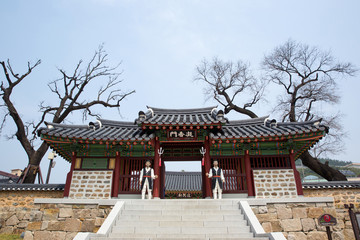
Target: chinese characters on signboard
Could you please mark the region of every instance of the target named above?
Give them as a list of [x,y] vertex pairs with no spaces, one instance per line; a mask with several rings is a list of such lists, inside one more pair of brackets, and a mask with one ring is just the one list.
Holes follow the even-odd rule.
[[178,139],[182,140],[187,139],[192,139],[196,138],[196,131],[194,130],[169,130],[168,133],[168,138],[173,139]]

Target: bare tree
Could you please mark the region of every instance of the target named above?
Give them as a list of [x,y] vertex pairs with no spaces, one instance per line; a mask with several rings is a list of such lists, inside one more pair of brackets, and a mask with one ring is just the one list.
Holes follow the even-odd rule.
[[292,40],[288,40],[285,44],[275,48],[271,53],[265,56],[262,64],[267,75],[268,80],[277,84],[283,88],[284,92],[279,95],[276,110],[281,113],[283,122],[288,120],[292,122],[305,121],[322,118],[330,128],[330,132],[326,139],[315,148],[312,154],[308,151],[302,154],[300,158],[305,166],[306,166],[329,181],[346,180],[346,177],[342,173],[319,161],[314,154],[318,155],[325,152],[337,153],[342,150],[342,146],[341,142],[344,135],[341,123],[341,114],[337,113],[326,116],[324,111],[319,107],[338,104],[340,97],[337,90],[339,88],[337,83],[340,77],[349,76],[353,76],[356,70],[351,63],[343,63],[337,62],[329,51],[322,51],[318,48],[298,43]]
[[[239,113],[244,114],[252,118],[256,118],[258,117],[250,108],[252,107],[260,101],[264,93],[265,83],[258,80],[251,73],[249,64],[243,63],[241,60],[236,63],[230,62],[224,62],[216,58],[215,58],[210,62],[204,59],[201,64],[196,67],[196,73],[195,80],[206,83],[205,94],[208,98],[213,98],[224,107],[224,112],[226,114],[233,110]],[[245,96],[252,96],[249,98],[245,98]]]
[[[38,147],[34,142],[38,139],[37,131],[47,118],[53,123],[61,123],[66,120],[69,114],[78,111],[82,111],[84,119],[89,115],[94,116],[100,115],[91,111],[94,106],[100,106],[119,109],[121,101],[136,91],[130,91],[124,92],[119,89],[119,84],[123,81],[119,79],[121,72],[117,72],[119,65],[112,67],[107,65],[108,55],[101,44],[88,63],[84,65],[82,60],[80,60],[71,74],[68,74],[64,69],[59,69],[61,74],[61,78],[48,84],[50,90],[57,98],[57,105],[47,105],[42,101],[39,107],[41,114],[39,122],[26,122],[17,109],[11,96],[15,88],[42,62],[39,60],[34,64],[28,63],[28,68],[27,72],[21,75],[15,73],[11,65],[9,60],[0,62],[4,73],[5,80],[1,81],[0,90],[0,95],[4,103],[0,106],[6,110],[1,123],[1,130],[10,116],[16,126],[16,133],[9,137],[16,138],[20,143],[27,155],[28,159],[28,164],[27,173],[25,177],[24,183],[34,183],[36,175],[41,161],[48,149],[48,145],[43,141]],[[97,96],[88,99],[86,93],[94,82],[100,83],[104,83],[97,92]]]

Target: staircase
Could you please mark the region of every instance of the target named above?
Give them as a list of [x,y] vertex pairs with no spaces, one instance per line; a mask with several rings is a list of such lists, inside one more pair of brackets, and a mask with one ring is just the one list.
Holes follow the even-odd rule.
[[145,240],[154,239],[162,239],[166,240],[171,239],[209,239],[213,240],[217,239],[262,240],[270,240],[265,237],[255,238],[251,232],[238,205],[238,201],[232,200],[213,200],[200,200],[126,200],[124,208],[119,216],[108,237],[92,237],[91,240],[126,240],[141,239]]

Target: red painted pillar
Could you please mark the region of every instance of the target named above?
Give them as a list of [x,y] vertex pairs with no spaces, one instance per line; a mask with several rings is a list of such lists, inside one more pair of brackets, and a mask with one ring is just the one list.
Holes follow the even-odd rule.
[[[204,157],[204,165],[205,173],[209,173],[211,166],[210,149],[210,141],[207,135],[204,143],[204,147],[206,151]],[[207,177],[205,175],[205,197],[211,197],[212,195],[211,186],[210,182],[211,180]]]
[[290,150],[290,154],[289,154],[291,166],[292,170],[293,169],[295,181],[296,182],[297,194],[299,195],[303,195],[303,191],[302,186],[300,175],[296,168],[295,161],[294,151],[292,150]]
[[67,175],[66,182],[64,190],[64,197],[68,197],[69,195],[71,183],[73,172],[75,168],[76,156],[76,152],[72,152],[71,165],[70,171],[69,171]]
[[112,195],[112,197],[113,197],[117,198],[118,196],[119,189],[120,173],[120,153],[118,152],[116,152],[115,165],[115,167],[113,175]]
[[[154,167],[154,174],[159,176],[157,177],[160,177],[161,172],[160,174],[159,159],[160,157],[158,151],[160,148],[160,143],[158,139],[158,137],[156,137],[155,141],[155,145],[154,150],[155,152],[154,163],[153,169]],[[160,183],[159,179],[155,179],[154,181],[153,192],[153,197],[155,198],[159,198],[160,196],[159,192],[160,190]]]
[[244,157],[245,166],[246,180],[248,192],[248,196],[255,196],[253,182],[251,171],[252,171],[251,166],[249,152],[249,150],[245,150]]

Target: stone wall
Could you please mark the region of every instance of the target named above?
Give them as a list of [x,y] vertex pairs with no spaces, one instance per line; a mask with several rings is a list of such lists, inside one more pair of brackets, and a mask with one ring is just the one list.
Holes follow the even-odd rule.
[[63,191],[0,191],[0,233],[6,233],[10,234],[13,233],[17,234],[23,232],[27,226],[29,222],[39,218],[38,207],[34,205],[34,198],[63,198]]
[[25,231],[25,239],[32,240],[64,239],[69,240],[73,239],[76,234],[81,231],[88,232],[96,232],[99,228],[113,207],[94,204],[42,204],[34,203],[34,199],[47,198],[45,199],[54,198],[60,199],[63,198],[63,191],[0,191],[0,233],[11,234],[20,234]]
[[73,239],[78,232],[95,232],[99,229],[111,210],[113,206],[103,206],[95,204],[35,204],[36,208],[33,213],[38,216],[27,224],[24,240],[46,240],[50,239],[69,240]]
[[351,203],[355,205],[355,208],[360,208],[360,189],[346,189],[343,188],[339,189],[303,189],[304,196],[307,197],[333,197],[334,199],[335,207],[338,209],[342,209],[344,208],[344,204],[351,204]]
[[82,171],[74,171],[73,174],[69,194],[69,198],[80,199],[107,199],[111,198],[111,187],[113,171],[86,171],[80,170]]
[[265,205],[251,206],[259,221],[266,232],[283,232],[285,237],[289,240],[328,240],[325,227],[319,226],[317,220],[323,213],[328,213],[337,218],[338,224],[331,228],[333,240],[355,240],[350,220],[348,214],[342,209],[335,209],[334,203],[329,202],[315,203],[307,202],[303,203],[268,203]]
[[263,169],[261,170],[253,170],[254,181],[254,185],[256,198],[282,198],[297,197],[296,182],[295,183],[294,173],[292,169],[285,169],[267,170]]

